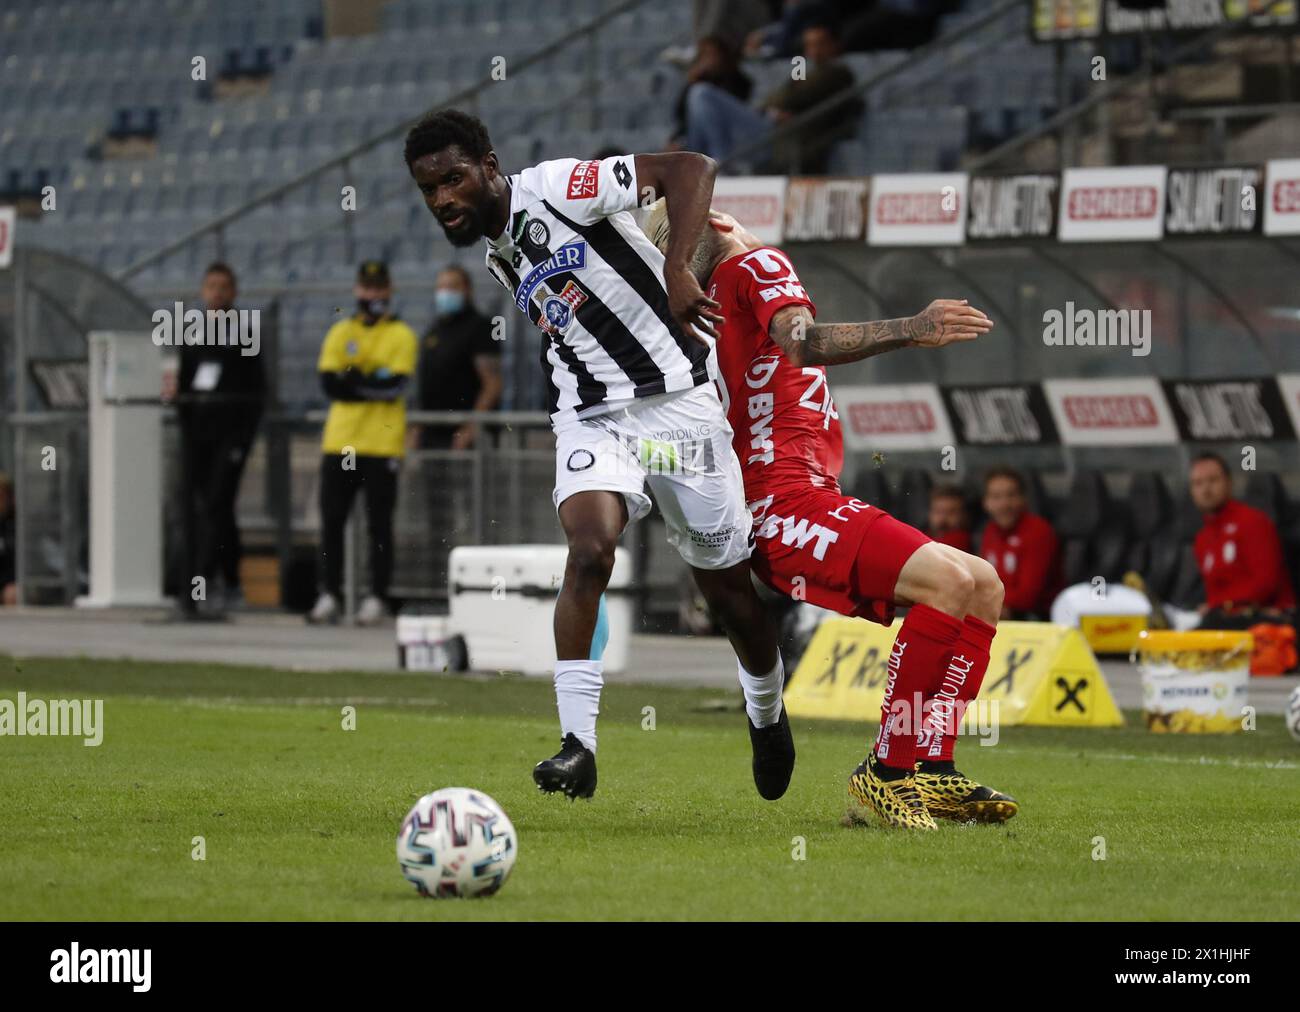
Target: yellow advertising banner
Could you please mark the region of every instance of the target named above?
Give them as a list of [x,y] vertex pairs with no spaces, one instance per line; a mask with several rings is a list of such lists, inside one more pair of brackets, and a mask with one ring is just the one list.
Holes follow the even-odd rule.
[[[990,665],[977,700],[996,703],[997,720],[1003,725],[1082,726],[1123,726],[1123,719],[1097,661],[1078,629],[1046,623],[1004,621],[999,624],[992,644]],[[889,628],[865,620],[843,618],[826,620],[818,627],[784,694],[790,716],[878,722],[888,670],[887,663],[901,619]],[[966,714],[967,722],[976,718],[974,706]]]

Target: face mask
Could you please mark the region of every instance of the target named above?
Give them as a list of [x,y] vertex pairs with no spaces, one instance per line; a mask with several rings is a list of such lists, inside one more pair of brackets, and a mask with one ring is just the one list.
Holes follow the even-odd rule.
[[370,299],[360,298],[356,301],[360,312],[377,318],[381,317],[387,313],[389,304],[388,300],[382,298]]
[[449,316],[458,313],[465,307],[465,294],[456,290],[439,289],[434,292],[435,308],[438,315]]

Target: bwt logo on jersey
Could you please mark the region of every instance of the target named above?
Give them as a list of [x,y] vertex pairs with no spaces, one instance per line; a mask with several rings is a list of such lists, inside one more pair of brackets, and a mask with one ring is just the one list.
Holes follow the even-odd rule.
[[[746,459],[747,464],[760,463],[764,465],[772,463],[774,458],[774,443],[772,437],[775,394],[766,392],[751,395],[747,402],[747,411],[751,422],[749,429],[751,455]],[[753,359],[746,377],[746,384],[752,389],[761,389],[765,387],[779,366],[780,355],[768,355]]]
[[567,197],[571,200],[594,198],[598,192],[600,162],[595,160],[582,161],[573,169],[569,178],[567,190]]
[[516,306],[522,311],[526,311],[531,296],[539,284],[554,275],[585,268],[586,243],[581,241],[562,245],[549,259],[533,268],[516,291]]
[[786,282],[781,284],[761,289],[759,293],[765,302],[770,302],[782,297],[798,299],[806,299],[807,295],[802,285],[794,282]]
[[578,308],[587,301],[587,295],[579,289],[573,281],[569,281],[558,295],[550,295],[542,302],[542,316],[538,323],[545,332],[552,335],[565,332],[571,323]]
[[838,540],[839,533],[820,524],[812,523],[805,518],[792,516],[784,517],[773,514],[769,514],[763,518],[755,533],[757,537],[772,539],[779,537],[783,545],[804,549],[809,543],[813,543],[812,556],[819,561],[824,560],[827,548]]

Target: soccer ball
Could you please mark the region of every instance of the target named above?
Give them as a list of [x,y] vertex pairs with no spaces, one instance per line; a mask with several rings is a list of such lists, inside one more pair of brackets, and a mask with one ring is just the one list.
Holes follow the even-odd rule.
[[396,843],[397,857],[404,877],[415,885],[421,895],[433,898],[487,896],[499,891],[512,869],[518,853],[517,834],[510,820],[496,801],[482,791],[451,786],[421,797],[404,819]]
[[1300,686],[1297,686],[1291,694],[1284,715],[1286,726],[1293,739],[1300,741]]

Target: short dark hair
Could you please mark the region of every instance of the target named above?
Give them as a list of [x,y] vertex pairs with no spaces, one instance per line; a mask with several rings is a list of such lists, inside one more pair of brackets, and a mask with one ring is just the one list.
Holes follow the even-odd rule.
[[473,290],[472,278],[469,272],[463,265],[456,263],[450,263],[441,268],[438,273],[454,273],[459,275],[464,283],[467,289]]
[[454,109],[443,109],[430,114],[424,118],[408,132],[405,143],[405,160],[409,170],[413,162],[426,155],[438,152],[452,146],[458,146],[472,160],[481,160],[493,149],[487,129],[481,120],[471,114]]
[[1016,469],[1009,467],[997,467],[988,471],[985,476],[984,485],[986,490],[991,481],[998,478],[1008,479],[1014,482],[1021,494],[1025,493],[1025,482],[1022,474]]
[[956,485],[949,483],[940,483],[932,486],[929,497],[931,502],[937,499],[943,499],[943,498],[960,500],[964,507],[965,501],[965,496],[961,489]]
[[1229,469],[1223,457],[1216,453],[1207,451],[1196,454],[1193,458],[1191,464],[1193,466],[1198,463],[1205,462],[1213,462],[1217,464],[1225,476],[1231,477]]
[[226,263],[222,261],[214,261],[208,265],[203,275],[204,278],[215,273],[224,274],[233,286],[237,287],[237,280],[232,268]]

